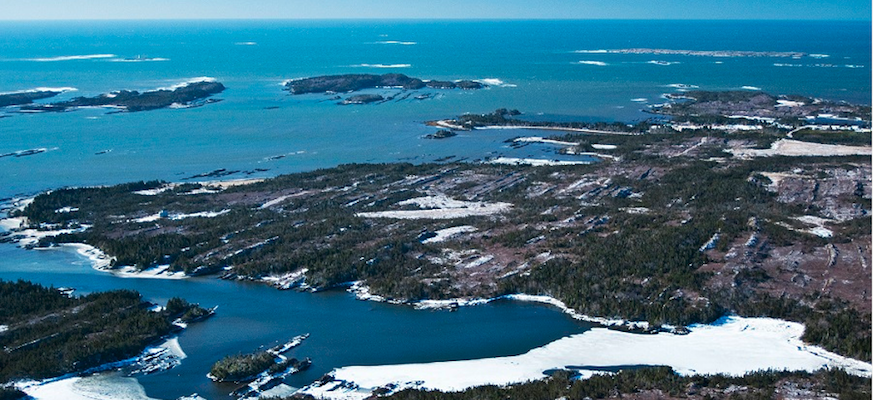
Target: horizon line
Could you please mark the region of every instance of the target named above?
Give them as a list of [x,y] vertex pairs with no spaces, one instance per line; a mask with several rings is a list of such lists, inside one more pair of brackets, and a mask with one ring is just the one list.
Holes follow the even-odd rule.
[[459,17],[437,18],[403,17],[341,17],[325,18],[317,17],[309,18],[275,17],[229,18],[206,17],[202,18],[168,17],[170,18],[64,18],[30,19],[25,18],[15,19],[6,19],[0,18],[0,23],[7,22],[108,22],[115,21],[119,22],[132,21],[278,21],[667,21],[716,21],[735,22],[739,21],[756,22],[774,22],[778,21],[787,22],[791,21],[806,22],[856,22],[873,23],[873,18],[765,18],[615,18],[519,18]]

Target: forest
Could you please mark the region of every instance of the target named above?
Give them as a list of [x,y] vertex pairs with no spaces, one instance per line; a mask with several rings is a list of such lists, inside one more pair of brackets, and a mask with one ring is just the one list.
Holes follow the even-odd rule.
[[179,298],[172,299],[163,311],[149,311],[154,305],[144,301],[139,293],[127,290],[94,293],[82,296],[69,296],[53,288],[20,280],[16,282],[0,281],[0,324],[9,327],[0,336],[0,345],[5,350],[0,353],[0,383],[24,378],[40,379],[81,372],[106,364],[128,359],[137,355],[147,346],[180,328],[172,323],[180,318],[191,321],[206,311]]
[[[582,314],[674,325],[710,322],[725,314],[776,317],[807,324],[805,340],[850,357],[871,360],[869,300],[859,300],[853,288],[838,285],[870,279],[857,262],[832,268],[815,254],[858,249],[869,243],[870,196],[863,177],[869,171],[869,157],[774,157],[740,160],[723,151],[730,140],[764,148],[777,137],[776,132],[727,132],[704,130],[690,133],[633,135],[567,135],[558,139],[576,141],[581,148],[596,143],[613,143],[620,160],[580,166],[538,167],[462,163],[350,165],[284,176],[221,190],[197,182],[171,186],[162,182],[141,182],[104,188],[63,189],[40,195],[20,214],[44,229],[90,227],[80,232],[45,237],[40,246],[73,242],[88,243],[115,257],[114,265],[146,269],[161,265],[190,274],[217,273],[225,279],[258,280],[303,271],[298,287],[323,290],[362,280],[373,292],[401,302],[524,293],[554,296]],[[433,194],[474,202],[505,202],[513,205],[510,213],[439,220],[365,218],[362,212],[417,208],[400,202]],[[808,233],[798,217],[844,215],[827,223],[833,236],[823,237]],[[438,243],[425,241],[439,230],[462,225],[474,227],[477,233]],[[765,174],[796,175],[803,179],[783,194]],[[816,278],[849,269],[852,279],[831,279],[824,290]],[[517,113],[500,109],[479,123],[492,124]],[[468,267],[477,256],[487,260],[480,269]],[[205,212],[216,214],[208,218],[173,217]],[[799,254],[799,260],[790,262],[779,254]],[[166,189],[146,196],[139,191],[160,188]],[[832,188],[816,197],[819,186]],[[801,182],[817,182],[808,189]],[[56,212],[66,207],[77,211]]]

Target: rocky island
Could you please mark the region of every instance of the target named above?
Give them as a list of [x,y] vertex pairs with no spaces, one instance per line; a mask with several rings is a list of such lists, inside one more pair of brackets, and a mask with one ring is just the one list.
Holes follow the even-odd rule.
[[18,106],[22,105],[31,104],[36,100],[50,98],[58,95],[62,91],[37,89],[37,90],[17,92],[0,94],[0,107]]
[[225,88],[223,84],[210,79],[205,79],[169,88],[143,92],[124,90],[100,95],[93,97],[77,97],[67,101],[42,105],[31,105],[27,104],[21,105],[20,110],[27,112],[61,112],[83,107],[112,107],[131,112],[153,110],[179,105],[180,107],[193,106],[215,94],[222,92]]
[[400,88],[410,90],[415,90],[424,88],[445,89],[479,89],[485,87],[481,83],[468,80],[463,80],[455,82],[443,81],[426,81],[401,74],[392,73],[382,75],[360,74],[354,74],[322,76],[286,81],[284,88],[292,94],[323,93],[342,93],[377,88]]

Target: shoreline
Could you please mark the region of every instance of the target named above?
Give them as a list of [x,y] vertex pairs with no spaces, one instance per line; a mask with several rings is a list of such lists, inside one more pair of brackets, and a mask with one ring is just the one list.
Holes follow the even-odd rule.
[[363,400],[379,388],[390,388],[389,392],[411,389],[437,390],[455,392],[482,385],[506,385],[547,378],[545,371],[570,367],[584,380],[602,372],[599,367],[629,365],[667,365],[681,375],[704,375],[721,373],[732,376],[739,376],[761,370],[814,371],[824,368],[841,368],[853,375],[867,377],[873,376],[873,365],[832,353],[818,347],[805,344],[800,339],[805,328],[802,324],[767,318],[749,318],[729,316],[710,324],[689,326],[689,334],[681,335],[664,332],[652,335],[642,335],[600,328],[562,338],[520,355],[457,361],[392,365],[341,367],[328,374],[333,380],[316,382],[298,391],[318,398]]
[[640,135],[639,133],[608,131],[584,128],[578,128],[554,126],[542,125],[494,125],[469,127],[465,126],[457,125],[455,120],[447,119],[428,121],[424,125],[464,131],[481,130],[498,130],[521,129],[536,130],[569,132],[614,135],[622,135],[633,136]]
[[[397,305],[408,305],[417,310],[438,310],[487,304],[495,301],[506,300],[537,303],[549,305],[557,308],[574,319],[581,321],[598,324],[603,327],[614,328],[622,328],[633,331],[640,331],[650,329],[648,321],[632,321],[612,318],[588,316],[580,313],[569,307],[562,301],[553,297],[542,295],[532,295],[520,293],[510,294],[489,298],[460,298],[440,300],[423,300],[413,301],[389,299],[382,296],[370,293],[370,288],[359,281],[351,283],[346,291],[353,294],[357,300],[381,302]],[[674,330],[673,326],[664,326],[668,330]]]
[[[135,375],[154,373],[158,371],[169,370],[179,365],[187,356],[178,343],[178,332],[164,338],[156,344],[148,346],[138,355],[131,358],[101,365],[79,373],[73,373],[41,380],[25,380],[13,382],[13,387],[24,392],[33,399],[38,400],[73,399],[77,400],[112,399],[118,389],[133,395],[125,398],[152,399],[145,395],[144,387],[136,380]],[[128,374],[120,372],[121,368],[135,367]]]

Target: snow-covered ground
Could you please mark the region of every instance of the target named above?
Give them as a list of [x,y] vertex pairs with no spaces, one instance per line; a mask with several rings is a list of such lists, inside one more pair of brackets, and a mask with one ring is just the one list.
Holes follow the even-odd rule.
[[514,142],[540,143],[545,144],[550,144],[562,146],[575,146],[579,144],[575,142],[560,141],[558,140],[548,139],[541,137],[521,137],[514,139]]
[[180,220],[188,218],[213,218],[230,212],[230,209],[225,209],[216,212],[212,211],[208,211],[185,214],[169,214],[163,211],[148,216],[135,219],[134,222],[140,223],[157,221],[163,218],[171,220]]
[[30,388],[23,389],[26,394],[35,400],[156,400],[147,396],[143,387],[133,378],[121,377],[114,373],[109,374],[100,374],[83,377],[75,377],[59,380]]
[[454,391],[487,384],[501,385],[545,378],[544,371],[569,366],[580,366],[582,377],[590,377],[595,371],[585,370],[585,366],[598,367],[628,365],[667,365],[683,375],[722,373],[732,375],[740,375],[759,370],[815,370],[826,367],[844,368],[851,374],[870,377],[873,370],[871,364],[843,357],[814,346],[808,346],[800,340],[804,328],[801,324],[766,318],[745,318],[733,316],[724,318],[711,325],[692,325],[687,335],[666,333],[650,334],[636,334],[600,328],[561,339],[518,356],[420,364],[344,367],[331,372],[336,381],[323,385],[312,384],[301,391],[319,398],[344,399],[364,399],[374,389],[392,383],[399,386]]
[[490,160],[487,162],[494,164],[520,165],[543,166],[557,166],[580,165],[592,164],[590,161],[572,161],[550,160],[523,158],[499,157]]
[[442,229],[435,232],[436,236],[426,239],[421,243],[425,243],[429,244],[443,242],[459,235],[466,233],[474,232],[478,229],[476,227],[468,225],[462,225],[464,226],[459,226]]
[[[36,400],[155,400],[146,395],[144,389],[135,378],[125,377],[120,372],[114,371],[80,376],[70,376],[42,381],[26,381],[16,382],[15,386]],[[177,337],[173,337],[156,346],[148,348],[138,357],[132,359],[110,364],[105,367],[98,367],[98,369],[108,370],[131,364],[138,365],[144,371],[150,367],[170,369],[187,357],[179,345]]]
[[773,143],[770,149],[759,149],[737,148],[727,150],[738,157],[744,157],[748,158],[753,157],[782,156],[826,156],[871,155],[871,147],[867,146],[857,146],[835,145],[813,143],[787,139],[782,139]]
[[423,219],[446,219],[461,218],[471,216],[485,216],[508,211],[513,204],[501,202],[492,203],[463,201],[451,199],[444,195],[435,195],[409,199],[396,204],[400,206],[413,205],[418,206],[422,210],[405,210],[356,213],[356,216],[367,218]]

